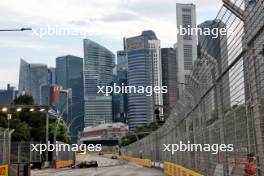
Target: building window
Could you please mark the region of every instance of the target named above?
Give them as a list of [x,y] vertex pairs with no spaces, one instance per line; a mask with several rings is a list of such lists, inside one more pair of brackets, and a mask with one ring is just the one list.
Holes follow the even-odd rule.
[[192,56],[193,58],[192,53],[192,45],[185,45],[183,46],[184,52],[184,69],[187,70],[192,70],[193,68],[193,63],[192,63],[193,61]]
[[[191,14],[183,14],[182,17],[183,24],[183,28],[187,28],[192,26],[192,21]],[[186,40],[192,40],[192,36],[187,34],[183,36],[183,39]]]
[[191,9],[187,8],[183,8],[182,11],[183,12],[191,12]]
[[188,27],[189,24],[191,26],[192,21],[191,16],[191,14],[184,14],[182,15],[183,27]]

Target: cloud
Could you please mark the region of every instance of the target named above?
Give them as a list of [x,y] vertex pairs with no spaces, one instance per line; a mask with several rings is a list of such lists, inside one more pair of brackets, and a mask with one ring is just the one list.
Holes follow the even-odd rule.
[[0,87],[2,88],[6,88],[6,86],[9,82],[12,85],[17,87],[19,72],[18,74],[18,69],[2,68],[0,70],[0,75],[4,75],[5,76],[0,76]]
[[44,27],[48,25],[57,25],[87,31],[90,35],[94,36],[110,38],[121,44],[123,36],[130,36],[140,34],[142,30],[151,29],[155,30],[163,43],[171,43],[175,42],[176,11],[176,3],[193,3],[197,5],[198,23],[202,22],[202,20],[213,19],[221,5],[221,0],[183,0],[185,1],[177,0],[110,0],[106,1],[90,0],[59,0],[55,1],[51,0],[42,1],[28,0],[18,1],[16,0],[0,1],[0,10],[1,12],[0,21],[5,24],[22,24],[31,27]]
[[123,11],[124,12],[116,12],[106,16],[98,20],[100,20],[106,22],[123,22],[138,21],[141,17],[142,19],[140,20],[144,20],[144,17],[142,17],[138,15],[135,13]]
[[80,26],[84,26],[85,25],[86,26],[90,24],[91,22],[88,18],[88,20],[71,20],[66,23]]
[[146,1],[138,0],[111,0],[105,1],[91,0],[87,1],[83,0],[59,0],[55,1],[51,0],[42,1],[28,0],[19,1],[15,0],[9,0],[0,2],[1,17],[4,21],[8,17],[12,17],[8,20],[21,21],[21,19],[28,20],[27,22],[40,23],[55,23],[60,24],[70,22],[79,24],[81,23],[86,24],[88,22],[99,20],[108,21],[116,21],[135,20],[140,21],[146,18],[154,18],[158,19],[170,16],[175,19],[175,4],[180,2],[187,3],[193,3],[197,4],[197,12],[201,13],[208,12],[216,12],[220,8],[221,0],[213,0],[209,2],[206,0],[186,0],[182,1],[178,0],[144,0]]
[[[63,27],[86,31],[88,37],[109,48],[114,52],[122,48],[122,38],[131,36],[140,35],[141,31],[150,29],[154,30],[161,41],[162,47],[168,47],[173,45],[176,41],[176,3],[193,3],[197,5],[197,23],[207,19],[214,19],[221,5],[221,0],[143,0],[55,0],[47,0],[43,1],[29,0],[7,0],[5,1],[0,1],[0,9],[1,13],[0,20],[0,24],[1,28],[19,28],[23,27],[42,28],[55,25]],[[72,36],[52,36],[41,39],[33,36],[28,32],[10,33],[0,34],[0,57],[7,56],[9,60],[16,62],[18,58],[22,57],[29,58],[42,58],[42,62],[46,58],[50,58],[50,63],[54,63],[54,59],[59,55],[66,54],[70,54],[82,56],[82,41],[80,37]],[[6,65],[2,58],[0,58],[0,65]]]

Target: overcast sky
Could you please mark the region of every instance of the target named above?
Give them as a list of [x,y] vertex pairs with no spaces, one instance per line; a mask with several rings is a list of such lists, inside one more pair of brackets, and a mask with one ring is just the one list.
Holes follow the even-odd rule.
[[[108,48],[114,53],[118,50],[122,49],[122,39],[124,36],[128,37],[138,35],[144,30],[153,29],[161,42],[162,47],[171,47],[176,41],[176,3],[196,3],[197,19],[198,24],[205,20],[214,19],[221,6],[221,0],[44,0],[2,0],[0,3],[0,29],[31,27],[35,31],[19,32],[0,32],[0,88],[5,87],[7,83],[17,86],[18,82],[19,60],[22,58],[29,62],[38,63],[44,63],[50,66],[55,66],[55,57],[70,54],[83,57],[83,47],[82,43],[83,33],[87,34],[86,37],[95,41]],[[55,30],[68,29],[66,34],[70,35],[61,34],[39,37],[40,30],[49,30],[47,28]]]

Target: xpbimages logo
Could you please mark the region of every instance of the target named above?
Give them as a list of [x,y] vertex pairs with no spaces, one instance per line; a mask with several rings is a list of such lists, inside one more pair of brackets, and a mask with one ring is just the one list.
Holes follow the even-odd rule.
[[233,152],[234,150],[234,145],[232,144],[193,144],[189,141],[186,143],[182,143],[184,142],[180,141],[179,144],[163,144],[164,150],[163,148],[163,152],[169,152],[173,155],[177,152],[187,152],[185,151],[192,152],[198,152],[196,151],[203,152],[210,152],[213,154],[217,154],[220,152]]
[[97,86],[98,90],[97,93],[100,94],[106,94],[104,95],[109,96],[113,93],[114,94],[120,94],[118,93],[127,94],[132,94],[130,93],[139,94],[146,94],[146,96],[151,96],[154,94],[152,93],[158,94],[162,93],[163,94],[168,92],[167,87],[168,86],[125,86],[123,82],[121,85],[121,86],[116,85],[116,83],[114,83],[113,86]]
[[177,32],[178,34],[183,36],[186,35],[190,36],[195,35],[207,36],[211,36],[213,38],[219,38],[220,34],[222,36],[229,36],[233,34],[234,30],[232,28],[228,28],[228,29],[224,27],[209,28],[191,27],[189,24],[187,27],[183,27],[181,24],[178,29],[177,27]]
[[100,144],[95,144],[97,145],[91,144],[88,145],[84,144],[79,145],[77,144],[68,144],[60,143],[56,142],[56,144],[51,144],[49,140],[48,143],[49,144],[31,144],[31,151],[34,152],[38,152],[41,154],[42,154],[46,151],[66,151],[71,152],[69,151],[75,152],[82,151],[83,153],[90,152],[98,152],[102,151],[102,145]]

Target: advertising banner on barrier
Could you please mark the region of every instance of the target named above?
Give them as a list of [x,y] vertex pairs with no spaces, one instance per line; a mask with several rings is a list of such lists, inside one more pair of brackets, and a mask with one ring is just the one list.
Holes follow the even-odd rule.
[[8,176],[8,165],[0,165],[0,176]]

